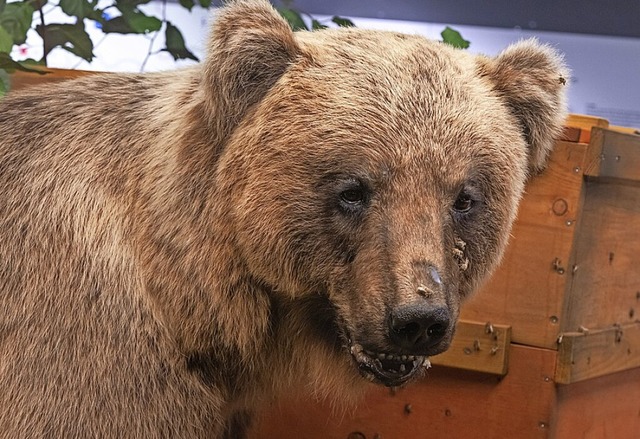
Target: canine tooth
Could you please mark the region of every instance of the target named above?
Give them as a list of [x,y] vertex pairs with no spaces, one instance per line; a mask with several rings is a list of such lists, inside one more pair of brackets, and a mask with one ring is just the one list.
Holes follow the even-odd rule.
[[431,365],[430,361],[428,357],[425,357],[425,358],[422,364],[423,367],[430,368],[431,366]]

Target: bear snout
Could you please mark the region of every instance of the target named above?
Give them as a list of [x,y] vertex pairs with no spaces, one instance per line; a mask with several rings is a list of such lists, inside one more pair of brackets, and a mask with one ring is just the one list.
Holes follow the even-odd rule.
[[448,306],[435,305],[426,300],[422,300],[413,303],[396,307],[389,313],[388,328],[389,339],[399,348],[398,350],[416,355],[433,355],[440,352],[442,348],[434,352],[435,348],[444,340],[451,330],[451,314]]

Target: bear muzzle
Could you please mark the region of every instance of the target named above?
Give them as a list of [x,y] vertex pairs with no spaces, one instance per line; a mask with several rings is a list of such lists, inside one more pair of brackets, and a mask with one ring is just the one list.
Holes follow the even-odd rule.
[[[386,341],[382,343],[369,343],[366,338],[353,342],[349,341],[350,351],[360,372],[364,377],[390,387],[401,385],[418,376],[430,365],[429,357],[444,352],[449,346],[455,328],[456,312],[450,309],[443,283],[436,269],[427,264],[427,270],[423,265],[420,271],[428,276],[416,278],[415,290],[409,302],[395,304],[388,310],[383,331]],[[381,351],[379,346],[385,346]]]

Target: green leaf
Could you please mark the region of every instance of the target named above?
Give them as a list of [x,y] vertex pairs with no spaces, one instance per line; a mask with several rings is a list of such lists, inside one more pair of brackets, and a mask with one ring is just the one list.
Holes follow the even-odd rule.
[[60,0],[59,5],[64,13],[70,16],[74,16],[80,19],[88,18],[95,16],[94,12],[97,5],[97,1],[93,2],[90,0]]
[[111,19],[102,23],[102,32],[107,33],[132,34],[141,34],[158,31],[161,29],[162,21],[155,17],[148,16],[137,10],[132,10],[126,9],[122,11],[123,15]]
[[162,50],[169,52],[174,58],[174,60],[183,59],[190,59],[198,61],[198,58],[186,48],[185,42],[182,34],[179,29],[169,22],[167,22],[165,33],[166,47]]
[[191,11],[195,4],[194,0],[179,0],[180,5],[190,11]]
[[26,36],[27,32],[31,26],[33,17],[34,9],[29,4],[21,2],[17,2],[13,3],[7,3],[2,14],[0,16],[0,24],[11,36],[14,44],[24,44],[26,40]]
[[132,10],[136,8],[140,5],[149,3],[152,0],[116,0],[115,3],[117,8],[122,11],[123,9],[127,9]]
[[308,30],[308,28],[301,16],[300,13],[292,9],[286,8],[278,8],[278,11],[283,18],[288,22],[293,31],[304,30]]
[[122,15],[134,32],[140,34],[159,31],[162,25],[162,21],[155,17],[149,16],[137,10],[124,10]]
[[447,26],[441,33],[442,39],[443,37],[443,42],[457,48],[465,49],[470,46],[470,42],[464,39],[459,32]]
[[129,34],[135,33],[133,29],[124,18],[123,16],[118,16],[102,23],[102,27],[101,29],[104,33],[108,33]]
[[75,24],[49,24],[45,26],[37,25],[36,30],[40,36],[44,38],[44,53],[46,57],[54,48],[59,47],[89,62],[93,60],[94,56],[93,51],[93,43],[85,30],[82,20]]
[[0,69],[0,99],[8,92],[10,84],[9,80],[9,76],[7,71],[3,69]]
[[11,73],[16,70],[20,71],[31,72],[40,74],[44,74],[49,73],[38,69],[29,68],[27,62],[19,62],[15,61],[10,57],[9,53],[4,52],[0,52],[0,69]]
[[329,27],[319,22],[318,20],[314,19],[312,21],[312,29],[315,30],[319,30],[328,28]]
[[199,0],[199,3],[201,7],[207,9],[211,7],[212,1],[213,0]]
[[10,34],[0,25],[0,52],[10,52],[13,46],[13,40]]
[[355,25],[351,20],[337,16],[334,16],[331,21],[341,27],[355,27]]

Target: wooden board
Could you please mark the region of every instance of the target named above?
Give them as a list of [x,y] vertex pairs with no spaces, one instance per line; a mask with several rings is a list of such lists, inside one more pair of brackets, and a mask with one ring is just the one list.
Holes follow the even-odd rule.
[[586,183],[586,194],[573,258],[576,268],[572,275],[571,291],[568,299],[566,315],[562,328],[562,332],[576,332],[583,326],[589,329],[606,328],[616,323],[621,324],[631,323],[640,319],[640,184],[624,180],[609,180],[598,179]]
[[593,128],[592,141],[590,146],[593,152],[593,163],[588,167],[586,175],[597,177],[605,177],[631,180],[636,182],[640,182],[640,135],[598,128]]
[[[569,384],[626,370],[640,368],[640,322],[604,329],[594,330],[577,333],[566,333],[560,338],[555,379],[558,383]],[[640,381],[635,385],[640,388]]]
[[587,115],[577,114],[570,114],[565,122],[565,126],[579,128],[581,129],[581,134],[579,140],[582,143],[589,143],[591,139],[591,131],[593,127],[608,128],[610,123],[605,119]]
[[505,375],[508,370],[508,364],[511,336],[511,327],[502,325],[494,325],[489,322],[483,323],[464,321],[459,321],[457,326],[456,333],[449,350],[444,353],[431,358],[432,364],[499,375]]
[[490,281],[462,307],[461,319],[476,321],[485,321],[512,326],[512,340],[517,343],[553,349],[562,324],[563,312],[566,307],[564,295],[570,279],[572,267],[571,254],[578,216],[582,208],[583,188],[583,174],[588,154],[587,145],[565,142],[558,142],[545,173],[535,178],[528,184],[503,262]]
[[638,439],[640,435],[640,367],[629,371],[609,375],[566,386],[559,386],[557,396],[557,411],[553,423],[553,437],[559,439]]
[[43,75],[35,73],[17,71],[11,75],[11,86],[10,90],[17,90],[22,88],[45,83],[58,82],[83,76],[98,73],[81,70],[57,69],[42,69],[49,73]]
[[555,351],[512,345],[509,372],[504,378],[489,375],[434,366],[425,379],[393,394],[388,389],[374,388],[356,409],[343,411],[332,409],[329,402],[299,401],[288,401],[268,412],[250,435],[251,439],[347,439],[468,438],[498,439],[511,438],[525,439],[550,437],[556,392],[553,378],[556,356]]

